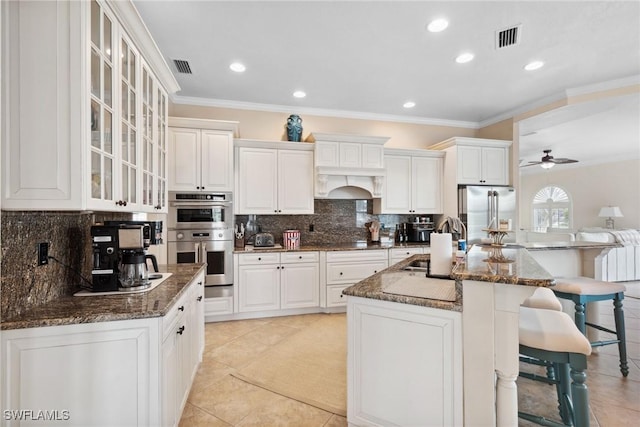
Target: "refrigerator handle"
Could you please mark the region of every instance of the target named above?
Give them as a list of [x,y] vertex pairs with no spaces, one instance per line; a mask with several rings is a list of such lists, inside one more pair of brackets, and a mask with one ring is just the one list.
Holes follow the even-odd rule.
[[487,210],[488,214],[487,223],[487,228],[491,229],[497,227],[494,223],[494,200],[493,193],[492,191],[488,191],[487,196],[488,196],[487,203]]

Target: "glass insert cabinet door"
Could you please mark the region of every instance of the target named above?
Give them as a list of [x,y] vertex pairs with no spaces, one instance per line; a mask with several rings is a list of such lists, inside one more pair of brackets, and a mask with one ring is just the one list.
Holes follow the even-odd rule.
[[90,99],[91,181],[91,199],[114,200],[115,186],[114,176],[115,156],[112,137],[114,126],[113,116],[114,112],[113,100],[114,96],[113,33],[113,21],[96,1],[91,1],[91,20],[91,39],[90,80],[91,90]]
[[134,205],[138,203],[138,144],[137,140],[139,115],[137,111],[137,69],[138,55],[126,38],[122,37],[120,45],[120,93],[121,99],[120,132],[121,136],[120,145],[120,162],[121,166],[120,185],[120,200]]

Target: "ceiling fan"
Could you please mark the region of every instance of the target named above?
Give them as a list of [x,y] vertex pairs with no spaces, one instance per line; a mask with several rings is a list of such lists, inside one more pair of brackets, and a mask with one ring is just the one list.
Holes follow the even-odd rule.
[[555,158],[552,156],[550,154],[552,150],[548,149],[543,151],[545,154],[540,161],[531,161],[527,164],[520,166],[523,167],[530,166],[539,164],[543,168],[547,169],[551,168],[556,164],[564,164],[575,163],[579,161],[577,160],[565,158]]

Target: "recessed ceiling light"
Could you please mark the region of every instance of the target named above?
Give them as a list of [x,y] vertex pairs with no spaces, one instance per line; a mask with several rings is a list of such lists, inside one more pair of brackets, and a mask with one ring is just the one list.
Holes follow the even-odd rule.
[[306,97],[306,93],[303,91],[298,90],[293,93],[293,96],[297,98],[302,98]]
[[459,55],[456,59],[456,63],[462,63],[460,64],[469,62],[474,59],[474,55],[471,53],[466,52],[468,53],[463,53]]
[[232,71],[239,73],[241,73],[245,71],[246,69],[245,65],[241,63],[237,62],[233,62],[229,67]]
[[448,21],[442,18],[441,18],[433,20],[429,23],[427,27],[428,31],[433,32],[440,32],[447,28],[449,23],[448,22]]
[[530,71],[536,70],[544,66],[544,62],[540,61],[533,61],[529,63],[524,67],[525,70]]
[[415,107],[416,103],[412,101],[408,101],[403,104],[403,107],[408,109],[411,108]]

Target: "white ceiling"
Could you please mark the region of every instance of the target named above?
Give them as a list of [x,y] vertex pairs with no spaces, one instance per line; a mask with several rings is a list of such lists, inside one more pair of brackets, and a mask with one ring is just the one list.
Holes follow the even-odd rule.
[[[173,101],[230,107],[362,117],[412,122],[478,127],[512,116],[514,111],[565,96],[567,90],[616,80],[640,82],[640,1],[498,1],[296,1],[171,1],[133,0],[182,89],[172,97]],[[604,153],[640,152],[639,98],[631,96],[620,101],[557,112],[522,125],[528,135],[521,140],[521,159],[538,161],[544,148],[553,148],[552,155],[586,160],[585,146],[593,145],[588,154],[600,159]],[[496,50],[495,31],[521,24],[521,41],[518,45]],[[446,17],[451,24],[442,33],[428,33],[425,26],[436,17]],[[194,74],[188,75],[176,72],[173,59],[187,60]],[[464,50],[475,53],[473,62],[458,65],[453,59]],[[522,68],[531,60],[544,60],[544,68],[529,73]],[[229,64],[241,60],[248,69],[240,75],[229,70]],[[627,138],[608,138],[611,128],[628,132]],[[296,90],[304,90],[308,97],[298,100],[291,95]],[[411,99],[417,107],[407,110],[401,105]],[[589,142],[587,136],[597,137],[597,143]]]

